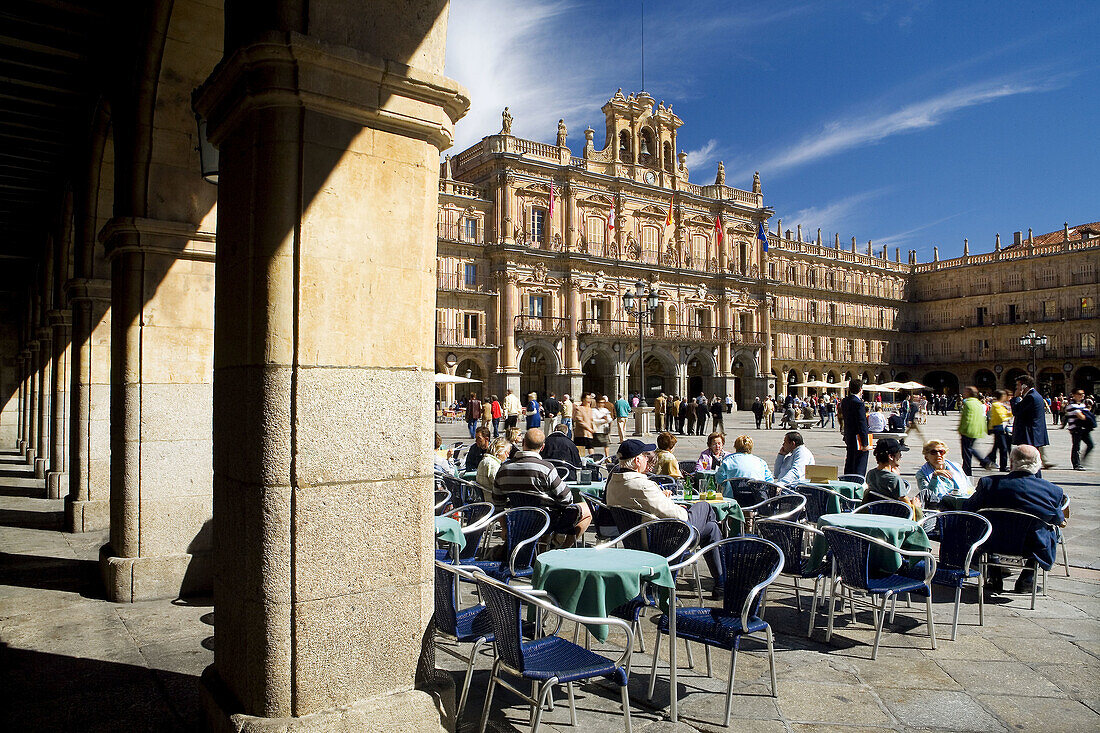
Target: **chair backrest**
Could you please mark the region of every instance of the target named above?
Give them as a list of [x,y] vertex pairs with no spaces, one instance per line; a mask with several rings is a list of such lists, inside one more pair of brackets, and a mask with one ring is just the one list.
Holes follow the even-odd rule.
[[507,509],[504,513],[504,520],[507,531],[505,551],[512,572],[524,571],[531,567],[538,539],[549,530],[550,516],[544,509],[533,507]]
[[945,511],[935,515],[936,530],[940,537],[939,556],[940,566],[957,569],[969,569],[972,559],[982,545],[992,535],[992,524],[987,518],[975,513],[963,511]]
[[435,565],[434,612],[434,623],[440,632],[453,636],[457,635],[457,603],[455,593],[455,573],[451,570],[453,566],[436,560]]
[[743,536],[723,540],[718,543],[725,577],[723,589],[723,609],[729,613],[740,613],[743,618],[757,615],[760,599],[760,591],[778,576],[785,564],[784,554],[780,547],[770,541],[754,536]]
[[838,480],[848,482],[863,484],[865,481],[865,476],[858,474],[843,474],[838,477]]
[[895,500],[885,499],[870,502],[859,506],[852,511],[886,516],[890,516],[914,520],[915,514],[913,507],[907,503]]
[[746,477],[736,477],[724,481],[720,489],[725,497],[734,499],[741,507],[755,505],[769,498],[769,483]]
[[782,572],[786,574],[801,575],[802,571],[806,532],[820,532],[808,525],[781,519],[758,519],[755,524],[755,532],[760,537],[774,543],[784,552],[784,565]]
[[679,486],[679,482],[677,478],[671,476],[659,475],[649,475],[648,478],[659,486],[663,488],[675,489]]
[[865,488],[864,493],[864,497],[869,497],[873,501],[897,501],[897,499],[886,494],[873,490],[869,488]]
[[525,662],[522,650],[522,619],[520,595],[513,590],[475,575],[474,580],[480,598],[489,610],[494,637],[494,644],[498,658],[511,668],[522,673],[525,669]]
[[[609,507],[611,514],[620,533],[624,533],[633,528],[656,518],[655,516],[646,512],[617,506]],[[631,536],[626,542],[626,548],[631,549],[646,550],[645,539],[640,533]]]
[[992,553],[1019,557],[1028,555],[1025,545],[1027,538],[1031,536],[1042,526],[1047,526],[1039,517],[1019,510],[996,508],[983,508],[978,512],[990,522],[992,530],[990,536],[982,546],[982,553]]
[[870,560],[871,548],[873,544],[867,536],[843,528],[824,526],[822,530],[837,566],[840,575],[849,587],[867,590],[869,582]]
[[597,540],[606,540],[615,538],[620,534],[617,525],[610,509],[605,503],[587,494],[581,493],[580,497],[587,505],[592,516],[591,526],[595,529]]
[[796,521],[804,511],[807,504],[807,497],[797,494],[782,494],[766,500],[757,505],[756,510],[758,516]]
[[686,477],[694,475],[696,468],[696,462],[692,461],[679,461],[678,464],[681,474]]
[[447,513],[448,516],[459,520],[463,527],[462,531],[465,537],[465,544],[460,555],[460,559],[470,559],[475,556],[485,530],[489,525],[488,519],[496,509],[491,502],[475,502],[454,509]]
[[451,501],[451,493],[445,489],[435,489],[434,504],[435,512],[436,516],[444,514]]
[[816,524],[822,515],[829,513],[830,509],[828,505],[829,499],[834,492],[824,488],[808,484],[801,484],[795,487],[798,492],[806,498],[805,512],[807,521],[812,524]]
[[568,481],[571,480],[572,469],[569,467],[555,464],[555,469],[560,479],[564,481]]
[[577,472],[580,467],[575,466],[564,460],[558,459],[547,459],[556,469],[560,478],[566,481],[577,481]]

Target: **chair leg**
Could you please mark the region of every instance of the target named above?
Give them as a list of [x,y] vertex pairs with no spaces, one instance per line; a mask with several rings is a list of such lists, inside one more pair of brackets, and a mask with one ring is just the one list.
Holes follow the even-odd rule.
[[956,589],[955,597],[954,610],[951,635],[951,641],[955,641],[957,637],[957,630],[959,617],[962,588],[961,585]]
[[978,597],[979,619],[979,625],[984,627],[984,577],[979,573],[978,580]]
[[[894,595],[891,601],[891,609],[889,619],[889,623],[893,624],[894,622],[896,610],[897,595]],[[909,599],[907,594],[907,604],[909,604]]]
[[726,700],[723,727],[729,727],[732,704],[732,688],[734,680],[737,660],[737,653],[739,644],[739,640],[735,642],[732,652],[730,670],[728,678]]
[[710,645],[704,645],[705,656],[706,660],[707,672],[707,676],[708,678],[713,676],[712,669],[711,648]]
[[799,613],[801,613],[800,592],[799,579],[796,575],[793,579],[794,589],[794,594],[796,601],[796,608]]
[[814,590],[810,610],[810,616],[807,631],[807,637],[812,639],[814,624],[814,620],[818,606],[818,589],[821,578],[817,578],[815,581]]
[[694,670],[695,664],[692,653],[690,643],[685,640],[685,649],[689,668]]
[[621,693],[624,719],[625,723],[625,733],[632,733],[632,726],[630,704],[629,693],[627,684],[621,687]]
[[836,587],[837,581],[834,576],[830,581],[831,589],[830,596],[830,600],[828,608],[828,616],[827,629],[825,639],[826,642],[830,641],[833,629],[835,608],[835,603]]
[[775,664],[775,660],[773,636],[770,626],[767,626],[766,632],[770,670],[772,689],[772,697],[777,697],[777,678]]
[[531,733],[537,733],[547,696],[556,682],[556,678],[552,678],[544,683],[541,694],[537,696],[531,695],[537,701],[531,725]]
[[1068,560],[1067,546],[1066,544],[1063,530],[1059,529],[1058,534],[1059,543],[1060,543],[1062,547],[1063,561],[1066,577],[1070,576]]
[[[882,629],[886,614],[886,605],[889,599],[887,596],[883,596],[881,610],[875,605],[875,622],[876,630],[871,659],[872,661],[876,659],[879,646]],[[872,604],[874,604],[874,600],[872,597]]]
[[644,638],[641,633],[641,629],[640,618],[635,618],[633,625],[633,632],[638,644],[638,651],[641,653],[645,653],[645,647]]
[[466,702],[472,678],[473,667],[478,653],[485,642],[482,639],[475,641],[470,654],[465,678],[456,711],[456,720],[460,718]]
[[660,644],[661,634],[658,630],[655,642],[652,658],[651,671],[649,685],[647,695],[647,699],[652,699],[654,691]]
[[935,632],[933,615],[932,592],[929,586],[926,600],[927,620],[932,649],[935,650],[937,647],[937,642]]
[[482,714],[479,727],[479,732],[484,733],[486,729],[490,710],[491,702],[494,692],[500,661],[499,659],[493,663],[491,670],[489,684],[487,688]]
[[572,682],[566,683],[568,700],[570,712],[570,724],[575,727],[577,723],[573,684]]

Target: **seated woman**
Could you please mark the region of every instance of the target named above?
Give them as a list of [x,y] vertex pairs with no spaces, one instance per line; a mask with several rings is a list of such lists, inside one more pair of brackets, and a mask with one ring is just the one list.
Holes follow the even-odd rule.
[[894,438],[884,438],[876,442],[873,452],[878,466],[866,472],[866,484],[861,505],[880,500],[889,499],[900,501],[904,500],[908,492],[908,486],[901,477],[899,468],[902,452],[909,449]]
[[708,448],[701,452],[697,460],[696,467],[696,471],[716,471],[724,457],[728,455],[724,450],[724,435],[719,432],[712,432],[708,437],[707,442]]
[[936,505],[947,494],[952,492],[966,496],[973,492],[969,478],[958,464],[946,459],[947,445],[937,440],[931,440],[924,445],[923,452],[926,462],[916,471],[916,479],[920,499],[927,505]]
[[503,496],[495,495],[494,490],[494,483],[497,473],[502,463],[508,458],[513,445],[505,437],[498,437],[491,441],[477,468],[476,482],[483,490],[483,495],[491,500],[498,511],[506,509],[506,502]]
[[442,473],[451,476],[456,475],[456,468],[453,461],[453,448],[442,448],[442,437],[436,432],[435,438],[434,469],[436,473]]
[[888,423],[887,417],[882,411],[882,405],[876,403],[872,411],[867,418],[869,432],[874,433],[881,433],[886,431]]
[[730,486],[724,482],[733,478],[748,478],[772,482],[773,476],[767,462],[752,454],[754,443],[753,439],[747,435],[740,435],[735,440],[733,445],[735,452],[724,457],[719,465],[716,475],[716,480],[721,490],[729,497]]
[[674,477],[682,480],[682,474],[675,456],[672,451],[678,441],[672,433],[666,431],[659,434],[656,441],[657,449],[655,466],[652,474]]

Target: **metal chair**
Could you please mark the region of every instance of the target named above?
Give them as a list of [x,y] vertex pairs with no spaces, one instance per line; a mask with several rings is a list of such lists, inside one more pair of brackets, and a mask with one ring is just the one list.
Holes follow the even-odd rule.
[[[486,528],[491,524],[494,507],[490,502],[478,502],[459,507],[446,512],[443,516],[454,518],[462,524],[462,532],[465,538],[465,544],[459,556],[460,561],[471,560],[476,556],[478,550]],[[436,561],[445,561],[452,555],[449,549],[437,548],[435,554]]]
[[615,506],[608,507],[620,534],[624,533],[646,522],[658,519],[655,515],[644,511]]
[[825,556],[815,565],[811,565],[807,550],[812,544],[813,538],[823,536],[822,531],[809,525],[791,520],[772,517],[760,519],[756,524],[756,531],[759,536],[774,543],[783,551],[784,565],[780,574],[792,578],[797,611],[801,612],[800,591],[799,580],[814,578],[814,587],[807,636],[812,636],[814,616],[817,608],[819,587],[826,576],[828,564],[832,559]]
[[678,638],[703,644],[708,650],[712,646],[731,650],[731,664],[727,687],[724,725],[729,726],[732,701],[732,687],[735,674],[738,649],[743,638],[761,632],[765,635],[771,672],[772,696],[777,696],[774,649],[771,627],[758,614],[762,592],[776,579],[785,563],[782,550],[772,542],[756,537],[747,536],[723,539],[698,550],[685,561],[669,568],[675,571],[697,562],[708,552],[717,548],[721,554],[725,577],[722,607],[677,607],[675,588],[670,603],[671,612],[659,616],[657,640],[654,650],[648,692],[649,699],[653,697],[661,635],[670,636],[670,719],[676,723],[678,702],[676,644]]
[[761,480],[744,477],[734,477],[723,481],[719,489],[725,497],[730,498],[738,502],[743,508],[750,505],[756,505],[775,495],[771,488],[774,484]]
[[[930,583],[936,571],[936,558],[929,552],[900,550],[887,542],[845,528],[826,526],[822,530],[832,553],[832,565],[830,583],[830,598],[826,642],[832,638],[836,590],[839,584],[847,591],[848,601],[852,604],[853,616],[856,600],[852,591],[860,591],[868,596],[868,600],[860,602],[873,608],[876,631],[871,659],[876,659],[887,605],[900,594],[919,592],[926,595],[927,622],[932,648],[936,647]],[[871,551],[873,547],[880,547],[905,557],[926,559],[923,581],[897,573],[881,578],[871,576]]]
[[451,504],[451,493],[445,489],[435,489],[434,506],[435,515],[439,516],[443,515]]
[[675,477],[663,475],[648,475],[647,477],[663,489],[676,490],[680,488],[681,484],[680,480]]
[[[458,609],[457,590],[460,566],[450,565],[437,559],[435,565],[434,614],[433,618],[436,634],[459,644],[473,644],[468,657],[447,646],[437,645],[435,648],[467,663],[466,673],[455,714],[456,719],[460,718],[466,702],[472,678],[472,670],[478,653],[484,645],[493,643],[493,636],[490,615],[484,604]],[[466,567],[467,572],[473,568]]]
[[863,484],[865,481],[865,476],[858,474],[843,474],[838,477],[838,481],[843,481],[847,482]]
[[860,500],[847,498],[834,489],[824,486],[813,484],[799,484],[792,488],[807,498],[806,513],[806,521],[812,524],[816,524],[822,515],[832,512],[829,506],[830,498],[836,497],[842,512],[850,511],[860,504]]
[[[984,578],[981,572],[973,567],[975,555],[992,534],[992,526],[989,520],[979,514],[963,511],[944,511],[935,515],[934,519],[940,540],[938,562],[932,583],[955,588],[954,610],[952,623],[951,640],[956,640],[962,590],[968,580],[976,578],[979,614],[979,625],[984,625]],[[922,564],[918,563],[905,572],[908,574],[923,572]]]
[[[1062,550],[1063,562],[1066,576],[1070,577],[1067,548],[1064,531],[1063,527],[1056,527],[1057,540],[1057,544],[1061,546]],[[1065,516],[1070,504],[1070,498],[1065,495],[1060,508]]]
[[853,513],[865,513],[886,516],[890,516],[912,520],[915,520],[915,513],[912,506],[904,502],[889,499],[870,501],[869,503],[860,505],[853,509]]
[[679,470],[684,477],[693,476],[696,471],[696,461],[678,461]]
[[620,534],[613,515],[609,506],[603,502],[589,495],[581,493],[580,498],[586,503],[592,516],[590,527],[594,529],[597,542],[605,542],[613,539]]
[[506,530],[503,546],[503,557],[498,560],[475,560],[465,563],[480,570],[490,577],[506,582],[514,578],[528,577],[533,574],[532,564],[537,541],[548,531],[550,524],[549,514],[541,508],[528,507],[508,509],[492,516],[486,526],[495,522],[501,522]]
[[806,496],[796,494],[786,494],[772,497],[753,505],[747,506],[742,506],[742,511],[745,517],[746,523],[745,531],[750,534],[755,534],[754,528],[757,519],[761,517],[767,517],[779,519],[789,519],[795,521],[804,512],[807,502]]
[[[662,556],[672,565],[680,562],[697,542],[697,534],[694,528],[686,522],[678,519],[664,518],[649,521],[634,527],[608,542],[597,546],[603,548],[621,545],[629,549],[642,550]],[[624,604],[610,611],[611,615],[630,621],[640,651],[644,653],[644,640],[640,633],[640,617],[646,608],[657,606],[657,600],[646,588],[640,595]]]
[[[1022,569],[1026,560],[1031,558],[1031,552],[1024,547],[1025,539],[1037,530],[1038,526],[1044,526],[1052,531],[1056,531],[1057,527],[1032,514],[1019,510],[1003,508],[983,508],[977,512],[990,521],[992,529],[991,536],[983,543],[979,569],[983,578],[987,576],[987,570],[989,566]],[[1032,584],[1031,603],[1030,609],[1034,610],[1040,580],[1037,578]],[[1036,571],[1040,571],[1045,596],[1045,579],[1048,568],[1037,563]],[[997,562],[989,559],[994,553],[998,556]],[[1006,562],[1009,557],[1020,562]]]
[[[567,689],[571,723],[576,726],[576,713],[573,682],[602,676],[620,687],[626,732],[631,733],[630,702],[627,685],[633,640],[630,624],[619,618],[586,617],[571,613],[557,606],[546,596],[542,597],[474,573],[470,576],[490,613],[496,656],[491,672],[479,728],[482,733],[486,730],[495,688],[499,684],[527,701],[531,707],[531,732],[535,733],[539,727],[542,713],[554,685],[564,683]],[[616,626],[624,632],[626,641],[623,653],[614,660],[592,652],[577,644],[555,635],[529,640],[523,638],[523,605],[533,606],[538,611],[580,624]],[[505,679],[502,672],[532,684],[530,696]]]

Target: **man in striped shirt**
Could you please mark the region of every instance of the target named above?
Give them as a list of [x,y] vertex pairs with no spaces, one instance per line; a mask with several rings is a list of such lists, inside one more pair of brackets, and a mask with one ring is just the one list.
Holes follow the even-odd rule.
[[563,534],[572,534],[579,540],[591,521],[591,516],[585,503],[573,503],[571,491],[559,476],[555,466],[540,456],[545,443],[545,434],[541,428],[530,428],[523,436],[523,449],[501,465],[494,480],[493,501],[498,506],[506,503],[510,506],[538,506],[548,510],[552,516],[551,530]]

